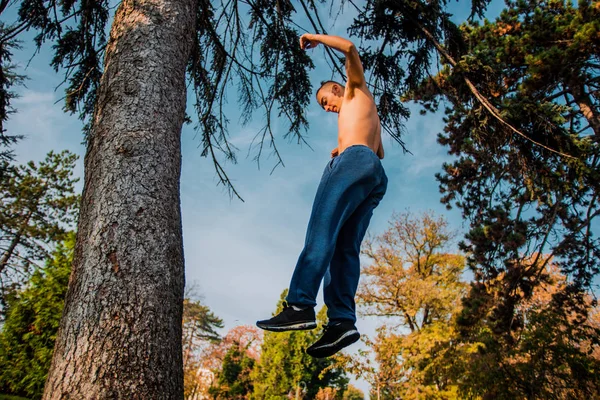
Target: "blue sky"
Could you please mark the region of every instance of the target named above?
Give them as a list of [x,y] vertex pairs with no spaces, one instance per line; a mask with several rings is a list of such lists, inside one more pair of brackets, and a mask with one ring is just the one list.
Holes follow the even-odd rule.
[[[283,140],[284,124],[276,124],[277,143],[285,164],[270,174],[274,159],[262,159],[260,171],[251,156],[246,158],[249,143],[262,124],[259,117],[245,127],[236,125],[237,118],[231,118],[230,131],[233,143],[239,148],[239,164],[226,164],[227,171],[245,202],[230,198],[222,186],[217,186],[217,180],[211,160],[200,156],[199,142],[191,125],[184,125],[182,135],[183,163],[181,181],[181,197],[187,282],[196,284],[207,305],[225,321],[226,329],[242,324],[251,324],[271,315],[283,289],[287,287],[297,258],[302,248],[313,197],[331,149],[336,147],[337,115],[325,113],[315,101],[307,108],[310,125],[306,137],[312,149]],[[464,230],[459,210],[447,211],[439,201],[438,185],[434,177],[448,158],[446,150],[436,142],[437,135],[444,128],[441,115],[419,115],[417,107],[411,105],[412,115],[406,123],[405,143],[413,154],[407,154],[386,134],[383,139],[386,155],[383,164],[389,179],[388,192],[374,214],[369,230],[372,235],[383,232],[393,212],[409,210],[416,213],[430,209],[446,217],[454,229]],[[46,48],[33,59],[28,68],[24,69],[34,51],[30,42],[24,41],[22,50],[15,54],[14,60],[29,78],[25,87],[16,88],[21,97],[13,101],[18,111],[7,124],[8,132],[25,134],[26,138],[16,148],[17,162],[40,161],[48,151],[68,149],[81,156],[75,174],[83,178],[83,154],[81,123],[74,117],[63,113],[61,101],[63,88],[55,89],[63,79],[48,66],[51,56]],[[313,86],[330,75],[323,57],[323,50],[318,48],[310,52],[317,68],[310,74]],[[351,20],[346,16],[335,21],[324,22],[330,33],[346,36],[345,29]],[[378,323],[376,319],[360,318],[357,325],[362,333],[373,334]],[[468,14],[470,2],[452,3],[451,8],[459,20]],[[496,15],[503,2],[494,1],[489,15]],[[229,112],[236,113],[235,96],[231,96]],[[368,386],[362,381],[356,385],[368,394]],[[356,343],[348,351],[356,351],[361,345]],[[319,296],[319,307],[323,304]]]

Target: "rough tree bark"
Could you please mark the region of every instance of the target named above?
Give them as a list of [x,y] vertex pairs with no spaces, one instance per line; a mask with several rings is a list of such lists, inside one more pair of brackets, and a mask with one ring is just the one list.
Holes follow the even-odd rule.
[[125,0],[117,10],[106,52],[105,66],[85,160],[85,179],[73,269],[53,359],[43,398],[47,399],[181,399],[183,395],[181,329],[184,271],[179,188],[181,158],[180,138],[185,109],[185,71],[194,33],[196,0]]

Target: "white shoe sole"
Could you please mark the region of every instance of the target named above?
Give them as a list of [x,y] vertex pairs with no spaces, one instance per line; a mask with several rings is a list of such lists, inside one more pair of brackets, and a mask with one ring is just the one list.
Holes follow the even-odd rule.
[[257,323],[258,327],[265,330],[277,332],[287,331],[302,330],[308,330],[315,329],[317,326],[316,322],[305,322],[299,323],[289,325],[281,326],[276,326],[259,324]]
[[312,348],[315,350],[318,350],[337,346],[343,341],[351,336],[355,335],[357,339],[353,338],[347,341],[354,340],[350,343],[353,343],[360,338],[360,333],[356,330],[351,330],[347,332],[346,332],[335,341],[331,343],[322,345],[317,347]]
[[359,340],[361,334],[356,330],[351,330],[346,332],[333,342],[314,347],[314,345],[308,348],[306,352],[311,356],[317,358],[323,358],[328,357],[336,353],[342,349],[350,345]]

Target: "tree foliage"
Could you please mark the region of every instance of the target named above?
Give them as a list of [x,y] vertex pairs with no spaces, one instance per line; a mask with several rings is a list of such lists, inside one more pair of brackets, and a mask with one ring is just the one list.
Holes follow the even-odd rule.
[[247,348],[241,347],[239,342],[234,342],[225,355],[221,365],[221,369],[216,371],[213,383],[207,392],[216,400],[227,399],[249,399],[253,390],[253,383],[251,378],[251,374],[256,360],[248,355]]
[[342,400],[364,400],[364,394],[361,390],[350,384],[349,384],[343,395]]
[[205,305],[199,299],[194,297],[193,292],[188,291],[183,303],[182,336],[183,365],[184,377],[184,395],[186,398],[198,392],[198,380],[203,378],[197,374],[200,367],[201,369],[203,354],[207,347],[222,340],[217,330],[223,327],[223,321],[219,318]]
[[203,305],[200,300],[195,299],[185,298],[183,305],[183,336],[182,334],[184,357],[184,369],[187,360],[191,357],[194,350],[201,347],[203,343],[208,343],[217,342],[222,339],[216,329],[223,328],[223,321],[219,318],[210,310],[208,306]]
[[[248,369],[252,370],[255,362],[259,360],[262,341],[262,331],[253,326],[244,326],[233,327],[219,342],[213,342],[207,346],[201,346],[194,354],[194,361],[186,371],[185,381],[186,385],[185,396],[209,396],[209,390],[213,387],[213,395],[227,393],[231,384],[225,376],[230,377],[230,374],[223,374],[224,370],[241,366],[237,373],[243,378],[245,383],[241,386],[236,387],[236,392],[240,391],[246,394],[252,391],[247,380],[249,373]],[[226,368],[223,363],[229,354],[228,362],[231,365]],[[221,385],[217,383],[220,378],[222,380]]]
[[0,249],[2,253],[0,260],[0,301],[4,301],[5,291],[12,287],[17,287],[28,277],[31,266],[49,256],[48,248],[65,239],[65,235],[75,222],[78,214],[79,196],[75,194],[75,183],[79,180],[73,177],[73,170],[78,157],[66,151],[59,153],[50,152],[39,164],[32,162],[19,166],[7,166],[6,179],[0,180],[0,191],[2,199],[0,203]]
[[[514,341],[524,332],[519,307],[530,301],[536,290],[546,282],[549,263],[553,263],[566,278],[545,309],[530,320],[529,329],[552,343],[566,343],[566,347],[557,346],[551,362],[541,361],[549,352],[542,339],[528,342],[530,356],[541,355],[526,364],[530,372],[544,374],[571,386],[577,395],[586,395],[585,386],[595,391],[589,372],[595,370],[582,353],[574,350],[576,343],[586,337],[597,340],[583,324],[573,328],[570,318],[587,321],[593,303],[584,301],[593,279],[600,271],[598,259],[600,241],[592,230],[598,215],[599,172],[598,119],[598,47],[600,43],[599,5],[598,1],[580,1],[578,5],[561,1],[510,1],[496,21],[462,25],[461,34],[467,46],[454,67],[447,65],[438,75],[426,81],[412,96],[434,110],[441,100],[447,102],[447,126],[438,139],[457,158],[438,176],[444,204],[458,206],[471,227],[460,247],[469,254],[468,265],[476,275],[459,322],[461,335],[470,341],[486,332],[487,363],[498,367],[507,354],[520,353],[522,341]],[[498,371],[496,376],[505,379],[504,385],[527,397],[540,398],[548,394],[550,383],[537,376],[530,383],[522,382],[519,376]],[[467,79],[474,83],[476,89],[520,134],[495,118],[467,84]],[[556,376],[560,359],[568,370],[561,379]],[[479,388],[498,395],[500,384]],[[578,374],[584,381],[579,381],[570,371],[578,368],[588,372]]]
[[364,338],[368,350],[355,357],[339,357],[353,372],[369,381],[372,388],[371,397],[383,399],[453,398],[457,391],[457,387],[446,372],[447,366],[443,356],[448,350],[448,342],[455,336],[452,321],[460,308],[460,301],[465,292],[466,285],[461,279],[465,263],[464,256],[448,252],[455,234],[449,228],[446,219],[429,212],[414,216],[407,212],[393,215],[385,232],[367,240],[363,252],[372,262],[361,270],[363,278],[359,287],[358,298],[360,314],[382,317],[384,322],[374,339]]
[[315,400],[334,400],[336,397],[338,393],[338,389],[336,389],[329,387],[325,387],[327,388],[320,388],[315,397]]
[[360,338],[368,348],[365,350],[359,350],[358,354],[351,356],[343,354],[335,356],[336,363],[342,366],[350,373],[354,375],[359,379],[365,380],[371,386],[370,398],[379,399],[394,399],[400,393],[399,388],[400,370],[399,355],[401,350],[397,345],[397,341],[392,339],[389,335],[390,332],[385,328],[379,328],[377,334],[374,340],[364,335]]
[[[57,72],[64,68],[66,85],[65,92],[65,110],[73,113],[78,111],[82,120],[91,115],[95,106],[96,94],[102,72],[102,59],[106,42],[106,26],[110,12],[109,1],[69,0],[25,0],[13,3],[3,1],[2,12],[12,5],[16,6],[17,19],[9,24],[5,24],[0,39],[0,46],[10,45],[23,32],[32,30],[36,32],[34,40],[38,50],[46,41],[54,44],[54,56],[50,64]],[[5,93],[0,93],[0,101],[6,99]]]
[[[16,72],[16,68],[12,63],[13,51],[19,48],[18,44],[14,38],[7,38],[7,34],[10,37],[11,27],[0,21],[0,53],[0,181],[4,179],[5,171],[8,165],[13,159],[14,154],[11,147],[21,139],[24,135],[9,133],[5,127],[5,124],[9,118],[9,115],[15,111],[11,104],[12,100],[18,96],[13,90],[13,87],[22,84],[24,77]],[[8,4],[7,0],[0,2],[0,14],[1,16]]]
[[32,399],[41,398],[46,377],[49,369],[68,284],[76,236],[72,232],[67,234],[64,242],[60,243],[42,268],[35,270],[24,289],[15,292],[8,298],[5,321],[0,332],[0,391],[25,396]]
[[235,327],[228,331],[221,341],[213,343],[208,348],[203,351],[201,356],[202,362],[202,367],[212,370],[219,370],[226,354],[231,346],[237,346],[241,349],[244,349],[248,356],[256,360],[260,358],[263,339],[263,331],[253,326],[245,325]]
[[362,278],[357,295],[361,314],[396,318],[401,326],[409,328],[411,332],[416,332],[435,322],[446,323],[459,304],[466,285],[460,280],[464,267],[464,256],[449,253],[448,249],[455,234],[449,228],[446,220],[429,212],[416,217],[407,212],[393,215],[385,232],[373,239],[367,239],[362,252],[371,260],[371,264],[362,269]]
[[[329,387],[344,390],[348,382],[342,369],[336,368],[333,364],[333,360],[327,358],[321,359],[312,358],[305,353],[305,349],[317,340],[321,329],[310,331],[298,331],[275,333],[267,332],[264,336],[260,361],[256,364],[252,375],[254,390],[251,399],[280,399],[291,392],[295,393],[306,387],[305,398],[315,398],[320,388]],[[326,311],[324,307],[318,314],[317,318],[320,328],[324,324],[326,317]],[[286,289],[282,294],[277,309],[277,313],[283,309],[283,301],[288,293]]]
[[[353,357],[341,356],[337,360],[352,373],[367,380],[372,386],[371,396],[380,399],[446,399],[467,398],[500,399],[595,398],[600,392],[598,373],[600,362],[600,311],[593,296],[580,292],[566,294],[572,284],[549,255],[532,255],[530,262],[536,260],[543,265],[535,276],[530,277],[532,292],[527,296],[520,287],[514,290],[514,312],[510,314],[512,329],[508,333],[502,329],[505,315],[496,310],[506,290],[507,280],[502,271],[493,281],[473,282],[468,296],[464,298],[466,285],[460,278],[463,267],[453,268],[454,275],[437,274],[411,277],[411,273],[399,273],[399,270],[415,270],[416,260],[426,260],[423,254],[439,260],[430,243],[440,243],[439,238],[450,238],[442,233],[447,229],[443,219],[426,214],[419,219],[404,214],[394,216],[387,231],[368,242],[365,252],[374,263],[364,268],[365,278],[361,284],[360,308],[364,313],[384,318],[375,338],[364,338],[368,349]],[[424,303],[435,304],[437,319],[427,320],[421,299],[429,299]],[[418,309],[417,318],[411,316],[411,310]],[[405,255],[413,253],[412,261]]]
[[[456,339],[459,344],[452,351],[455,378],[463,395],[502,399],[525,398],[537,399],[556,398],[595,398],[600,392],[600,380],[597,375],[600,368],[600,322],[598,318],[599,308],[591,296],[580,293],[576,296],[570,295],[565,300],[563,293],[569,285],[568,279],[559,272],[559,267],[550,261],[544,260],[545,268],[534,278],[533,291],[530,297],[518,292],[521,299],[515,306],[510,335],[497,328],[494,323],[499,316],[492,305],[499,303],[505,283],[503,273],[495,280],[485,285],[476,284],[472,290],[478,292],[477,301],[481,303],[476,315],[467,308],[458,316],[455,328],[459,334]],[[466,307],[472,304],[472,295]],[[483,309],[488,312],[482,315]]]
[[[577,287],[589,285],[591,277],[598,272],[597,259],[598,241],[589,230],[597,213],[598,134],[593,128],[597,117],[597,91],[594,87],[598,71],[594,61],[599,40],[598,7],[585,1],[575,8],[570,3],[537,1],[511,2],[496,22],[463,26],[464,37],[472,49],[462,57],[458,69],[442,71],[434,80],[439,91],[429,92],[432,86],[426,85],[425,96],[437,93],[450,102],[446,132],[439,140],[461,159],[445,166],[445,173],[439,177],[446,205],[454,203],[462,209],[472,228],[463,247],[474,255],[468,261],[487,277],[494,278],[496,274],[509,268],[532,269],[521,261],[534,253],[542,255],[550,250],[565,273],[572,276]],[[478,83],[481,92],[502,109],[506,119],[510,120],[532,139],[574,157],[566,158],[515,135],[489,116],[464,86],[463,75]]]

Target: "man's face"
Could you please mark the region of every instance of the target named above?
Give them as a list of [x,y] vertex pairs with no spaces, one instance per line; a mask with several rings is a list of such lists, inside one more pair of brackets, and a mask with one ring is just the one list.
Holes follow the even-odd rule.
[[320,104],[325,111],[338,113],[340,112],[343,100],[342,91],[339,85],[334,84],[329,87],[325,87],[320,90],[318,95],[318,99]]

